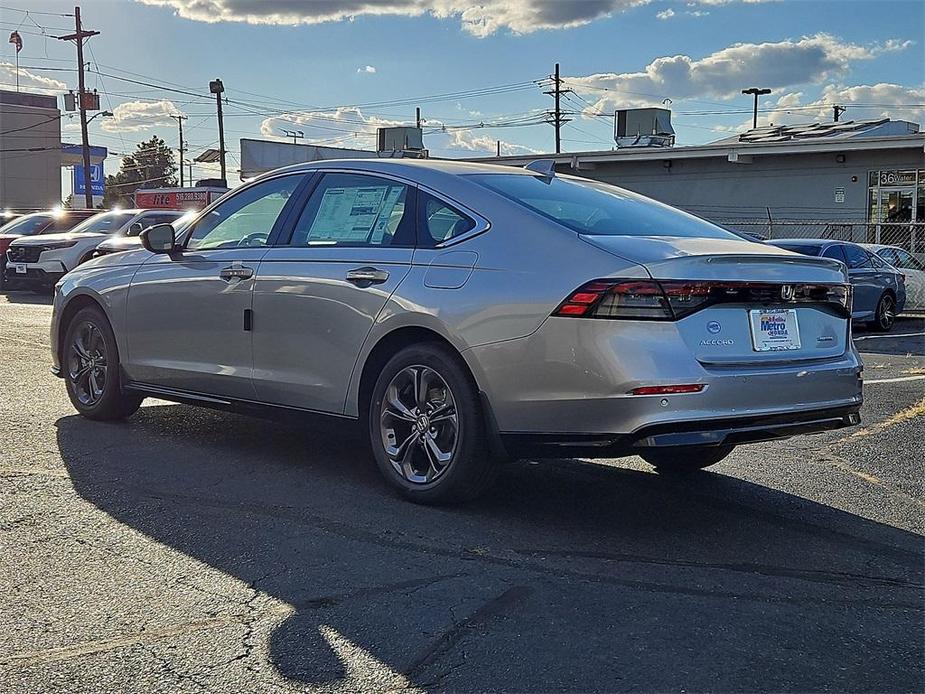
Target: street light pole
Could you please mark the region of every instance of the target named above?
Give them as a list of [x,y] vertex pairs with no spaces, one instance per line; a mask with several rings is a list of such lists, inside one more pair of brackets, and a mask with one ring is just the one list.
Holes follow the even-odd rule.
[[219,131],[219,145],[221,173],[221,178],[227,186],[226,169],[226,155],[224,138],[222,100],[221,96],[224,91],[223,83],[220,79],[216,79],[210,82],[210,92],[216,95],[218,125]]
[[748,89],[743,89],[741,93],[744,94],[754,95],[753,125],[753,129],[757,128],[758,99],[760,95],[766,95],[771,93],[771,90],[766,88],[759,88],[753,87]]

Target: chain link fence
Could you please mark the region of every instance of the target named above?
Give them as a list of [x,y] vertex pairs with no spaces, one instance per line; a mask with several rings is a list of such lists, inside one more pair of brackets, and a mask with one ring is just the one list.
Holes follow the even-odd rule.
[[727,228],[768,239],[807,238],[815,238],[897,246],[911,252],[925,262],[925,222],[913,223],[870,223],[865,221],[849,220],[836,221],[830,220],[785,220],[753,219],[714,219],[713,221]]

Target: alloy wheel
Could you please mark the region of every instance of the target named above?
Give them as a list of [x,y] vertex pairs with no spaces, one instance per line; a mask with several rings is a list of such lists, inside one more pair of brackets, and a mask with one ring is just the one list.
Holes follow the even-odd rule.
[[459,428],[456,404],[453,394],[443,377],[431,367],[417,365],[404,368],[393,377],[385,391],[380,411],[380,435],[388,459],[395,471],[410,483],[429,484],[445,474],[452,463],[459,436]]
[[881,302],[879,315],[880,327],[884,330],[889,330],[893,325],[895,321],[895,308],[894,303],[891,297],[889,295],[882,297]]
[[91,407],[97,404],[103,396],[107,381],[108,363],[106,345],[100,328],[91,322],[83,322],[73,333],[73,337],[68,350],[68,377],[76,397],[81,404]]

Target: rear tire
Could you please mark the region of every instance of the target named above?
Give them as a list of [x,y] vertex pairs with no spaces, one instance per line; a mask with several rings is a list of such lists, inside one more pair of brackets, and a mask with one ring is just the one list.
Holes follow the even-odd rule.
[[868,327],[879,332],[889,332],[895,324],[896,312],[896,303],[891,294],[884,293],[878,302],[874,320],[868,323]]
[[657,472],[665,474],[692,472],[708,467],[719,462],[728,456],[734,449],[735,445],[722,445],[718,446],[687,446],[671,447],[664,449],[654,449],[640,454],[641,457],[656,468]]
[[373,388],[367,414],[369,438],[377,464],[385,478],[406,498],[417,503],[432,504],[468,501],[482,493],[493,480],[498,468],[489,452],[483,414],[476,387],[463,362],[452,350],[434,343],[406,347],[397,353],[383,368]]
[[139,408],[144,398],[140,395],[123,392],[121,385],[121,374],[116,340],[108,320],[99,308],[88,307],[78,311],[68,324],[63,345],[61,364],[68,395],[75,409],[83,416],[95,420],[117,420],[130,416]]

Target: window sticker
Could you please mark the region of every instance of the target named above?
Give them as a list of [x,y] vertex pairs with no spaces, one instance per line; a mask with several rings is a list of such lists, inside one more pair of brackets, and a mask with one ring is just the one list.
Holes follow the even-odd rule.
[[358,188],[330,188],[325,191],[309,235],[310,242],[320,241],[365,242],[369,236],[378,217],[388,186],[377,186]]

